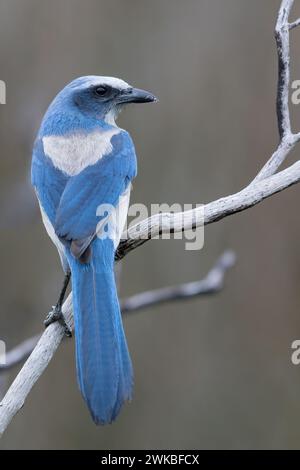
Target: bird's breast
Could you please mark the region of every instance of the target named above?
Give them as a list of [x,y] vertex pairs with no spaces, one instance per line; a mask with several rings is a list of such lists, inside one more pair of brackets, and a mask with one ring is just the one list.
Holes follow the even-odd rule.
[[101,131],[97,130],[89,133],[76,133],[66,136],[49,135],[42,138],[45,156],[46,155],[50,158],[54,166],[69,176],[74,176],[78,174],[88,166],[95,164],[105,155],[109,154],[112,150],[112,146],[111,141],[112,137],[120,132],[120,128],[113,128]]

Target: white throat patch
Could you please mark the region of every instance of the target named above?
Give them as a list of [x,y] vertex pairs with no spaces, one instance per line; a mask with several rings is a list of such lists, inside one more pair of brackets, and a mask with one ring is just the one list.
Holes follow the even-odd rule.
[[54,166],[65,173],[69,176],[74,176],[78,174],[87,167],[96,163],[105,155],[112,151],[111,138],[119,133],[120,129],[116,127],[116,128],[100,132],[99,130],[86,134],[75,134],[67,136],[45,136],[42,140],[45,154],[52,160]]

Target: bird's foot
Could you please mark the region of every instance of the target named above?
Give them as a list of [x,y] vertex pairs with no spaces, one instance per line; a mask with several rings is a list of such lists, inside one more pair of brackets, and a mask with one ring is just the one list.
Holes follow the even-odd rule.
[[61,307],[58,305],[54,306],[53,306],[51,311],[49,312],[44,321],[44,324],[46,328],[52,323],[53,323],[57,321],[63,326],[65,335],[68,337],[72,337],[72,332],[68,325],[67,324],[63,314],[62,311]]

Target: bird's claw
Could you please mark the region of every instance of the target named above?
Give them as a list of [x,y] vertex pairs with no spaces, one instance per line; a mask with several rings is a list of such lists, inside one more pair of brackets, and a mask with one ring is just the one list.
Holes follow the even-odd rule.
[[49,312],[44,321],[45,328],[47,328],[50,324],[55,322],[57,321],[63,326],[65,335],[68,337],[72,337],[72,332],[71,330],[67,324],[61,309],[58,305],[54,306],[53,306],[51,311]]

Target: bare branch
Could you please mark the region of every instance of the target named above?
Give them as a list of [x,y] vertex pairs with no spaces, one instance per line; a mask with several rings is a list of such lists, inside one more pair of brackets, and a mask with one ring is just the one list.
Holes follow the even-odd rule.
[[[22,407],[27,396],[38,379],[48,365],[60,343],[64,337],[63,327],[57,323],[52,324],[45,330],[40,339],[36,336],[22,343],[7,354],[7,364],[0,369],[7,369],[20,362],[31,353],[30,356],[19,373],[0,404],[0,437],[13,417]],[[222,289],[224,280],[224,276],[227,270],[232,267],[235,261],[235,254],[231,251],[226,251],[217,261],[205,278],[199,281],[187,283],[182,285],[164,288],[142,293],[131,297],[121,302],[122,313],[126,314],[135,311],[164,302],[190,298],[203,295],[215,293]],[[63,312],[69,326],[73,331],[72,294],[70,294],[63,306]]]
[[289,106],[290,64],[290,45],[289,30],[294,28],[300,25],[300,19],[290,25],[288,19],[294,0],[283,0],[280,7],[275,28],[275,37],[277,46],[278,62],[278,72],[277,95],[276,103],[277,107],[277,117],[280,142],[278,147],[269,160],[264,166],[253,181],[254,182],[260,181],[274,174],[283,162],[299,140],[300,136],[292,133],[291,128]]
[[0,372],[3,370],[7,370],[18,364],[23,361],[29,356],[36,345],[41,335],[36,335],[24,341],[10,351],[6,353],[6,363],[0,365]]
[[289,24],[289,29],[291,30],[299,26],[300,24],[300,18],[295,21]]
[[[275,29],[279,66],[277,98],[277,112],[280,143],[278,148],[250,185],[237,193],[214,201],[204,206],[204,218],[202,208],[175,214],[158,214],[136,225],[128,230],[125,238],[119,246],[116,259],[121,259],[130,251],[153,237],[163,233],[178,232],[211,223],[255,205],[274,194],[300,181],[300,160],[280,173],[274,174],[296,143],[300,138],[300,134],[293,134],[291,130],[288,101],[289,91],[289,30],[299,24],[289,24],[288,19],[294,0],[282,0]],[[2,434],[17,411],[22,407],[27,396],[33,386],[47,366],[64,336],[64,329],[60,324],[56,323],[49,326],[46,330],[0,404],[0,434]],[[72,295],[70,294],[63,306],[63,312],[70,327],[73,328],[72,304]],[[165,290],[164,294],[168,295]]]
[[[64,329],[57,321],[48,327],[44,332],[33,351],[27,360],[6,394],[0,404],[0,436],[1,436],[14,416],[22,407],[26,398],[30,392],[33,386],[45,370],[62,340],[64,336]],[[63,306],[63,312],[68,323],[73,328],[72,303],[72,294],[70,294],[65,302]]]
[[288,21],[290,13],[294,0],[283,0],[280,7],[275,28],[275,37],[277,45],[278,61],[278,79],[277,102],[277,113],[279,134],[281,140],[287,135],[291,133],[290,117],[289,112],[289,100],[290,60],[289,33],[289,23]]
[[214,266],[209,272],[205,278],[199,281],[182,284],[178,286],[167,287],[135,295],[122,302],[122,313],[128,313],[166,302],[181,300],[215,293],[221,290],[223,286],[224,276],[227,270],[232,267],[235,261],[235,254],[231,251],[226,251],[217,261]]
[[164,233],[169,233],[172,226],[171,231],[176,232],[193,229],[222,219],[228,216],[245,210],[257,204],[276,193],[277,193],[300,181],[300,161],[298,161],[290,167],[262,181],[255,182],[239,192],[229,196],[221,198],[204,206],[204,218],[203,215],[203,208],[200,207],[193,210],[182,213],[170,214],[172,213],[157,214],[137,224],[129,229],[126,234],[127,238],[120,243],[116,256],[117,259],[121,259],[131,251],[153,238]]
[[[289,107],[289,86],[290,76],[289,67],[290,61],[289,32],[290,26],[288,19],[294,0],[282,0],[277,19],[275,30],[278,60],[277,111],[278,126],[280,142],[278,147],[264,166],[250,184],[243,190],[237,193],[212,202],[204,206],[204,221],[203,217],[203,208],[176,214],[158,214],[132,227],[123,235],[116,254],[116,260],[120,260],[132,250],[143,244],[147,241],[164,233],[174,232],[178,232],[194,228],[214,222],[230,215],[247,209],[257,204],[266,198],[299,182],[300,178],[300,167],[298,162],[289,168],[273,176],[277,170],[300,139],[300,133],[294,135],[291,130]],[[294,27],[298,26],[297,22]]]
[[294,134],[286,134],[283,140],[281,140],[278,147],[267,162],[254,179],[250,184],[250,186],[255,183],[263,180],[269,177],[274,174],[292,150],[299,139],[299,136]]
[[[121,301],[121,309],[123,315],[154,306],[158,304],[207,295],[216,293],[223,289],[224,277],[227,270],[233,266],[235,262],[235,254],[229,249],[219,258],[213,267],[203,279],[196,281],[169,287],[139,293]],[[15,347],[6,354],[6,363],[0,366],[0,371],[6,371],[17,365],[27,359],[35,347],[43,333],[30,338],[24,341]]]

